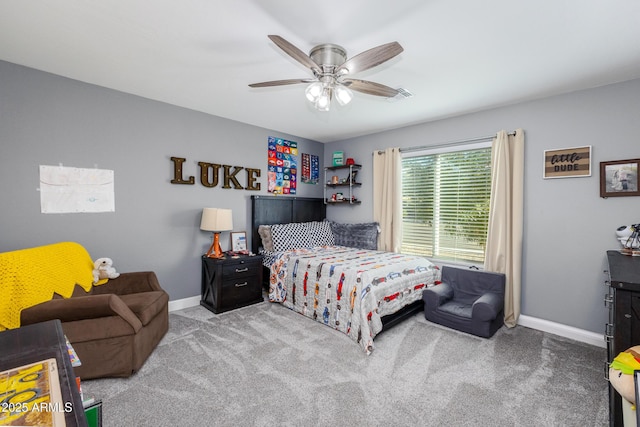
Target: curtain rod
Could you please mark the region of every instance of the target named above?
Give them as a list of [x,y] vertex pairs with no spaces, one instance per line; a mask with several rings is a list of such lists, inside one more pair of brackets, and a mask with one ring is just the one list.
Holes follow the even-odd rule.
[[[470,143],[475,142],[479,142],[483,141],[492,140],[496,135],[487,136],[472,138],[442,143],[426,146],[417,146],[405,148],[400,148],[399,151],[402,152],[420,151],[421,150],[438,148],[458,145]],[[514,131],[507,133],[511,136],[514,136],[516,132]],[[377,154],[382,154],[385,152],[379,150]]]

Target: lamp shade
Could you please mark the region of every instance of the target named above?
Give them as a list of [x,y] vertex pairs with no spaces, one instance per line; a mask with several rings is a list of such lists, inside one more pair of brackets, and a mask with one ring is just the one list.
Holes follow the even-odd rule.
[[225,231],[229,231],[233,229],[232,214],[232,210],[228,209],[212,208],[204,208],[203,210],[200,228],[201,230],[217,232]]

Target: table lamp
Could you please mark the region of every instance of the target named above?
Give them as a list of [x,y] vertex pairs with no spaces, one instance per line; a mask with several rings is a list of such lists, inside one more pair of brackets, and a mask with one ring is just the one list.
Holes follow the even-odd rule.
[[210,208],[204,208],[203,210],[200,228],[201,230],[213,232],[213,241],[211,246],[205,255],[210,258],[222,258],[223,254],[220,247],[219,240],[220,231],[230,231],[233,229],[232,216],[232,212],[230,209]]

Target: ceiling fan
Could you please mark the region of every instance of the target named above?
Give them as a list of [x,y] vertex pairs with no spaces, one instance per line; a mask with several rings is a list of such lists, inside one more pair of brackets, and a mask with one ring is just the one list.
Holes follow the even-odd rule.
[[349,59],[344,48],[335,44],[321,44],[312,48],[308,55],[280,36],[274,35],[268,35],[270,39],[287,54],[312,71],[314,78],[277,80],[251,84],[249,86],[254,88],[306,83],[310,83],[305,92],[307,98],[319,111],[329,111],[331,101],[334,95],[340,105],[345,105],[351,101],[352,95],[352,90],[376,96],[387,97],[395,97],[400,91],[384,85],[370,81],[351,78],[351,75],[367,70],[383,63],[400,54],[404,50],[398,42],[393,42],[378,46],[363,52]]

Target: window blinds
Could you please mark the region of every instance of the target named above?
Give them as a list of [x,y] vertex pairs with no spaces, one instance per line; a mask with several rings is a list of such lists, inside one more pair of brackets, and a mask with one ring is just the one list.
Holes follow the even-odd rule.
[[486,238],[491,184],[491,147],[406,157],[402,161],[402,191],[403,215],[401,252],[422,255],[437,259],[477,263],[484,261],[484,247]]

